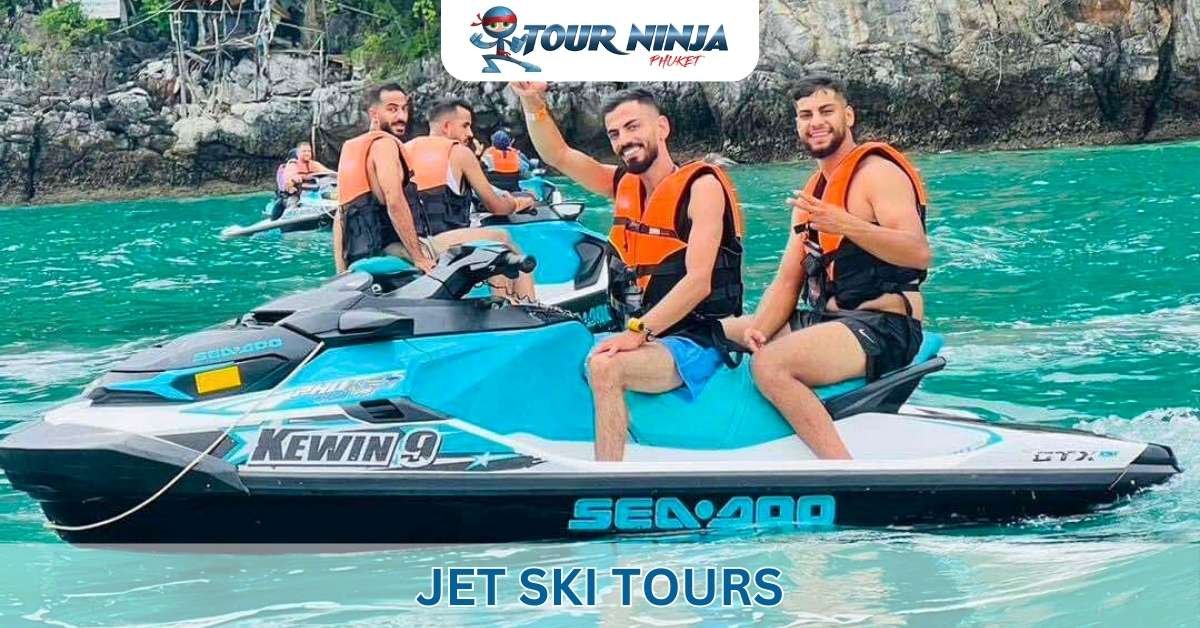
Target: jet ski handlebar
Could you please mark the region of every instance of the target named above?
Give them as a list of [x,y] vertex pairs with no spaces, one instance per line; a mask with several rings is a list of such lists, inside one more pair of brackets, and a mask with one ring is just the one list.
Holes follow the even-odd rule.
[[444,252],[428,275],[422,276],[397,290],[397,297],[455,300],[463,298],[476,286],[500,275],[514,280],[521,273],[530,273],[536,268],[537,262],[533,256],[518,254],[497,243],[488,242],[455,246]]
[[[513,279],[517,273],[528,273],[533,271],[536,267],[537,262],[535,258],[531,256],[518,254],[510,251],[501,254],[499,264],[508,269],[512,269]],[[510,272],[503,272],[507,277]]]

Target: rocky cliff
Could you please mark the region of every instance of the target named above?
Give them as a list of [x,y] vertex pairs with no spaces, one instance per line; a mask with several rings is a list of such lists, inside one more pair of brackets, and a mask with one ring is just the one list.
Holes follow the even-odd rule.
[[[677,142],[691,152],[721,152],[739,160],[788,159],[798,155],[789,102],[782,89],[789,80],[812,71],[832,71],[848,79],[859,114],[860,135],[885,138],[910,148],[1017,147],[1142,141],[1200,134],[1200,0],[761,0],[762,50],[758,69],[738,83],[667,83],[656,85],[673,117]],[[134,196],[163,188],[185,192],[212,185],[267,186],[279,157],[316,128],[319,158],[333,162],[340,143],[365,125],[358,101],[362,82],[350,73],[303,56],[275,55],[261,74],[244,59],[226,70],[227,81],[210,87],[208,102],[178,104],[176,68],[164,47],[117,41],[46,64],[22,57],[11,45],[0,51],[0,204],[102,195]],[[415,69],[414,106],[418,112],[433,99],[452,93],[477,103],[479,133],[503,125],[521,129],[514,98],[498,84],[462,84],[448,77],[434,59]],[[572,139],[592,149],[607,150],[597,111],[604,95],[622,85],[588,84],[556,89],[552,97],[555,113]]]

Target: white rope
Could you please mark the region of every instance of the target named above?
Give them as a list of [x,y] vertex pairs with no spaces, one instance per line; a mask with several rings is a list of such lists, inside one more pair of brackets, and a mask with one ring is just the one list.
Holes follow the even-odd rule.
[[111,34],[115,35],[136,27],[164,13],[172,11],[178,8],[183,4],[184,0],[176,0],[178,1],[169,6],[149,14],[142,19],[114,31]]
[[225,429],[210,445],[156,492],[132,508],[104,520],[84,525],[70,526],[60,525],[47,521],[44,525],[49,529],[72,532],[92,530],[118,522],[136,513],[151,504],[168,491],[205,458],[215,450],[247,416],[257,411],[263,402],[271,398],[275,392],[291,381],[319,352],[325,344],[320,341],[298,366]]

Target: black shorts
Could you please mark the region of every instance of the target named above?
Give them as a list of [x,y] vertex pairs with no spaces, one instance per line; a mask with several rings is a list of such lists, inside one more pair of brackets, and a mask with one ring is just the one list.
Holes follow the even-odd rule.
[[920,321],[906,315],[864,310],[843,310],[845,311],[827,312],[815,318],[810,312],[797,311],[790,322],[793,330],[819,323],[836,322],[842,323],[852,331],[866,355],[866,380],[873,381],[885,374],[905,367],[912,361],[918,352],[923,339],[922,325]]

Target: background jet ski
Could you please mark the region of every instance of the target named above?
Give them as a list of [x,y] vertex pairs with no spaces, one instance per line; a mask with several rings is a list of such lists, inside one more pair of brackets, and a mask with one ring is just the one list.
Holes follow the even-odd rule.
[[555,184],[545,178],[546,169],[539,167],[540,161],[536,159],[532,159],[533,168],[530,177],[519,180],[519,190],[530,193],[542,204],[556,204],[564,201],[563,194]]
[[233,225],[221,231],[222,238],[244,237],[258,233],[278,229],[284,232],[312,230],[331,226],[334,213],[338,206],[337,181],[336,173],[316,174],[308,181],[302,184],[298,195],[279,196],[266,204],[263,210],[263,220],[248,226]]
[[872,383],[854,379],[818,390],[855,460],[817,461],[751,383],[748,362],[719,372],[694,403],[675,395],[630,395],[632,444],[623,463],[592,462],[593,414],[582,365],[595,337],[578,318],[563,310],[465,296],[488,277],[529,271],[533,261],[489,245],[448,250],[430,275],[350,272],[321,289],[268,302],[225,327],[195,333],[134,355],[88,386],[83,399],[50,411],[41,421],[0,441],[0,465],[15,488],[34,496],[65,539],[76,542],[221,541],[393,542],[496,541],[686,530],[940,524],[1083,512],[1172,477],[1179,469],[1170,448],[1081,432],[987,422],[965,413],[904,405],[922,377],[943,368],[939,336],[931,333],[913,363]]

